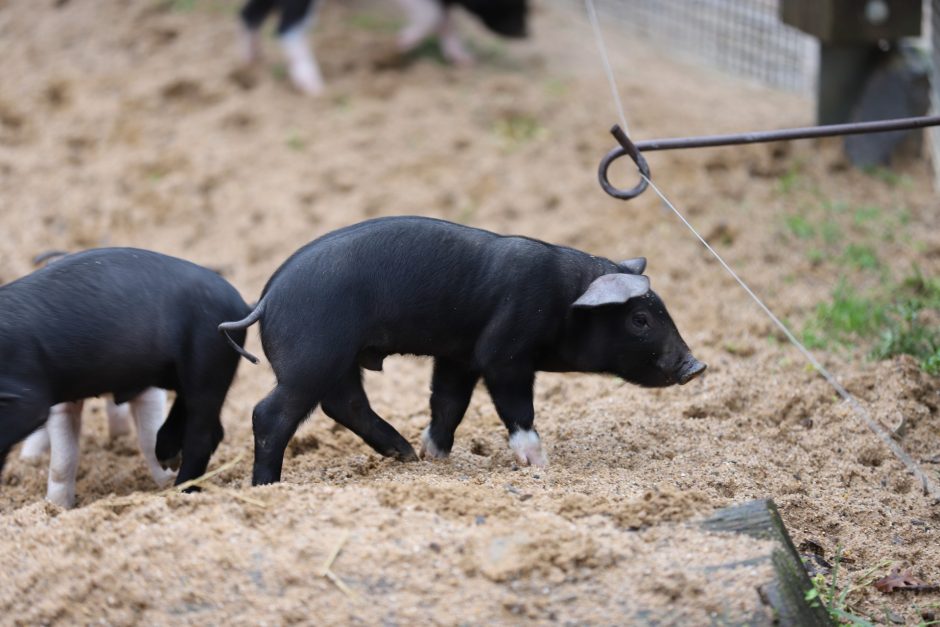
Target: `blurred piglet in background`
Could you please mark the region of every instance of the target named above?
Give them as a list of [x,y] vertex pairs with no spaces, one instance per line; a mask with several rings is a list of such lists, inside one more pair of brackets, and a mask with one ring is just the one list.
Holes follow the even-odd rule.
[[[0,471],[11,448],[45,424],[52,406],[54,422],[50,424],[53,454],[52,474],[57,473],[57,428],[70,430],[59,449],[64,457],[78,452],[68,446],[75,441],[82,399],[110,393],[117,405],[130,401],[138,423],[138,435],[163,467],[179,467],[178,484],[202,475],[222,437],[221,408],[238,365],[238,358],[217,335],[215,328],[220,321],[246,315],[250,310],[235,288],[214,271],[177,258],[134,248],[104,248],[72,254],[0,288],[0,441]],[[73,499],[75,460],[68,460],[66,476],[55,476],[54,500],[68,506]],[[151,432],[162,417],[165,400],[163,390],[176,390],[176,398],[165,422],[154,437]],[[234,341],[244,342],[244,331]]]
[[[527,36],[528,0],[397,0],[406,13],[407,23],[398,35],[398,47],[401,52],[408,52],[433,35],[439,37],[442,53],[449,62],[462,65],[471,63],[473,58],[456,31],[452,15],[454,8],[459,6],[478,18],[489,30],[504,37],[521,38]],[[262,57],[260,28],[270,13],[276,9],[281,16],[277,30],[280,43],[286,57],[292,82],[303,93],[315,95],[324,90],[323,78],[317,61],[306,40],[305,33],[314,20],[319,0],[248,0],[240,12],[245,31],[244,57],[247,63],[255,63]]]

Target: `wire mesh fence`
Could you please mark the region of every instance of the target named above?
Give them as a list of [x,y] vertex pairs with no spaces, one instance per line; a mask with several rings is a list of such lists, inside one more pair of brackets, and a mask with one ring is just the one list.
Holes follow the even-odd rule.
[[[809,94],[815,91],[820,46],[815,38],[783,23],[780,19],[780,0],[595,0],[598,12],[606,24],[622,33],[643,38],[672,53],[696,60],[744,78],[754,80],[768,86]],[[932,48],[934,68],[940,67],[940,1],[924,0],[924,43]],[[934,80],[935,93],[940,103],[940,80]]]
[[595,0],[598,12],[604,22],[622,33],[647,39],[677,55],[693,59],[744,78],[777,88],[809,94],[813,92],[818,62],[818,43],[814,38],[781,22],[779,16],[779,0]]

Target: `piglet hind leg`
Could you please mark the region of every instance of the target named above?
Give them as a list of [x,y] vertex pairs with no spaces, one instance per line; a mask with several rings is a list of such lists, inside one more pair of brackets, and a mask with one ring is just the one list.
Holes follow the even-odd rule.
[[242,35],[241,42],[241,54],[243,61],[247,64],[258,63],[262,58],[262,47],[260,30],[266,17],[274,10],[275,0],[249,0],[240,11]]
[[[22,399],[19,394],[10,393],[0,390],[0,450],[0,472],[1,474],[7,457],[14,445],[40,430],[47,421],[50,412],[48,400],[40,394],[32,398]],[[48,448],[47,439],[41,445]]]
[[183,436],[180,467],[176,479],[177,485],[202,476],[206,472],[211,457],[224,436],[224,431],[220,418],[221,411],[227,386],[220,393],[210,388],[203,389],[197,393],[185,393],[186,419],[183,428]]
[[530,371],[517,372],[508,367],[484,373],[484,379],[500,418],[509,431],[509,444],[516,460],[520,465],[547,466],[547,459],[538,434],[534,428],[534,415],[533,394],[534,372]]
[[81,421],[82,402],[67,402],[53,406],[49,413],[47,428],[49,432],[51,450],[46,499],[51,502],[64,508],[72,508],[75,502],[77,469],[79,460],[79,448]]
[[356,367],[348,372],[323,400],[321,406],[324,412],[331,418],[354,432],[379,454],[405,461],[414,461],[418,459],[413,448],[395,429],[372,410],[362,385],[360,368]]
[[110,397],[106,402],[106,412],[108,420],[108,430],[109,438],[112,439],[130,433],[131,412],[131,408],[129,403],[116,404]]
[[398,36],[398,46],[400,51],[405,52],[409,51],[433,34],[440,24],[444,16],[444,10],[436,0],[398,0],[399,4],[405,12],[407,17],[407,23]]
[[464,416],[480,375],[439,357],[435,362],[432,379],[431,410],[431,423],[421,434],[421,458],[426,459],[443,459],[449,456],[453,445],[455,432]]
[[155,455],[160,464],[161,468],[176,471],[180,468],[184,433],[186,422],[186,413],[185,402],[182,396],[178,394],[171,408],[168,416],[157,432],[155,444]]
[[38,464],[43,454],[49,450],[50,446],[49,436],[47,428],[44,426],[38,429],[28,436],[22,445],[20,452],[20,459],[27,463],[35,465]]
[[146,462],[151,475],[158,486],[163,487],[170,484],[175,476],[175,472],[163,468],[156,455],[156,443],[158,431],[163,423],[165,418],[167,394],[164,390],[157,388],[149,388],[128,403],[135,423],[140,450]]
[[254,440],[254,459],[252,481],[253,486],[275,483],[280,481],[284,455],[287,445],[299,425],[315,408],[319,401],[317,394],[307,386],[289,386],[279,383],[272,392],[255,406],[252,421]]

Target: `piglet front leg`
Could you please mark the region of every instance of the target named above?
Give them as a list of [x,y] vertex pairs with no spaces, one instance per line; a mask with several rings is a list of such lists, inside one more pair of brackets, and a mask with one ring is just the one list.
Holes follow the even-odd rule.
[[460,66],[469,66],[474,64],[475,58],[466,48],[456,29],[451,11],[447,10],[444,15],[438,28],[438,32],[442,53],[446,60],[455,65]]
[[157,388],[149,388],[130,401],[130,409],[136,425],[139,447],[154,480],[159,487],[164,487],[170,484],[176,476],[176,472],[164,468],[157,459],[155,450],[158,431],[165,420],[167,395],[164,390]]
[[323,79],[317,62],[311,50],[304,34],[304,29],[298,26],[280,37],[281,46],[287,60],[290,78],[297,89],[308,95],[319,95],[324,89]]
[[484,380],[496,407],[498,415],[509,431],[509,444],[517,462],[521,465],[528,465],[541,467],[547,465],[547,457],[543,450],[539,436],[533,427],[534,419],[533,389],[534,381],[534,371],[520,371],[509,368],[502,368],[484,373]]
[[64,508],[72,508],[75,503],[76,480],[79,457],[79,446],[81,423],[82,401],[57,404],[50,409],[47,425],[51,450],[46,499],[51,502]]

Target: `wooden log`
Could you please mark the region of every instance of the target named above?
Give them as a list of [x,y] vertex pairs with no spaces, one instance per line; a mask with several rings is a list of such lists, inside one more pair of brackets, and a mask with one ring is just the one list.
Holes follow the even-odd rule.
[[777,616],[778,624],[785,626],[832,626],[833,622],[824,607],[818,603],[814,606],[806,600],[806,594],[813,586],[803,567],[802,562],[784,525],[774,502],[767,499],[751,501],[720,510],[702,523],[702,528],[707,531],[738,533],[774,542],[776,546],[767,558],[771,561],[776,576],[774,580],[761,585],[761,590]]

